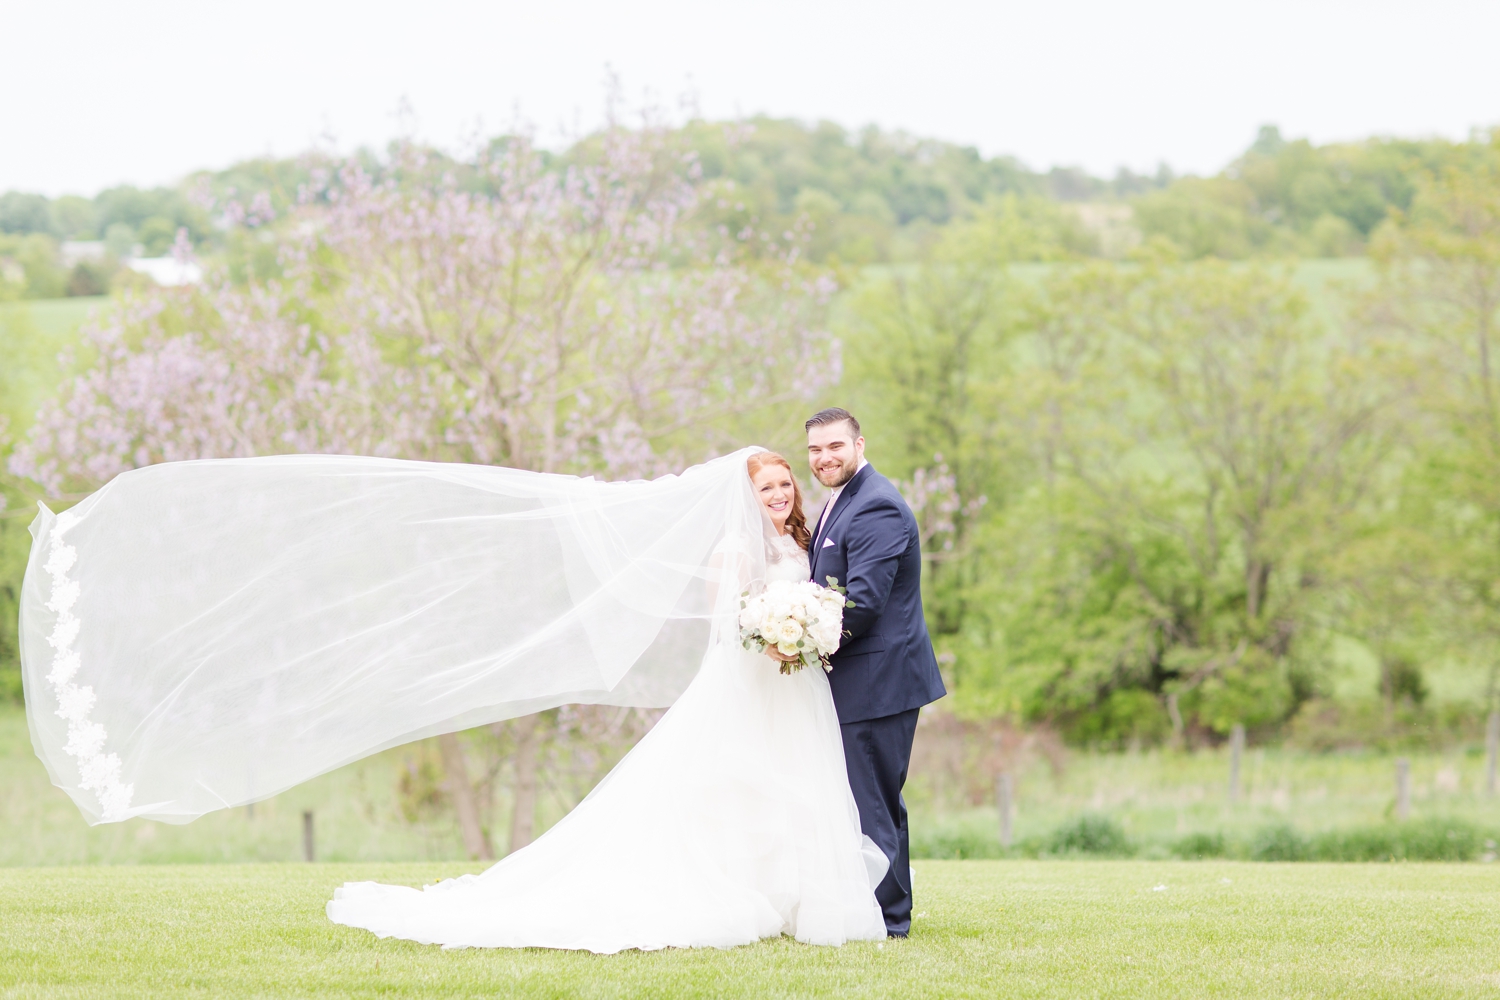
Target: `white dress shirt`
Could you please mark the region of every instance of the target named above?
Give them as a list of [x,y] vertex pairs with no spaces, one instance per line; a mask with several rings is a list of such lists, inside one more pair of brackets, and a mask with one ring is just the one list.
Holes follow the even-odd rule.
[[[837,502],[844,488],[848,483],[833,489],[830,496],[820,517],[815,535],[820,535],[827,519]],[[862,456],[856,468],[855,476],[869,463]]]

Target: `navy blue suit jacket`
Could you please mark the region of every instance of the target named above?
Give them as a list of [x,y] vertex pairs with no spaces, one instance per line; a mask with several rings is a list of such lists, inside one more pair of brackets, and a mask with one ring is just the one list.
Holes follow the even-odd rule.
[[836,577],[856,606],[844,610],[845,637],[831,660],[830,685],[841,724],[891,716],[929,703],[946,695],[925,623],[920,590],[921,562],[919,530],[914,515],[895,486],[868,464],[847,483],[818,535],[814,538],[810,555],[811,579],[825,585],[829,576]]

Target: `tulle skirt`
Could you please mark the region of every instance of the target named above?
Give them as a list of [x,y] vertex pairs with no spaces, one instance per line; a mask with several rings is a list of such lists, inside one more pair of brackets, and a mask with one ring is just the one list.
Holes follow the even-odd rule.
[[813,668],[782,676],[768,658],[721,645],[710,652],[697,678],[654,728],[577,808],[537,841],[484,871],[418,889],[367,882],[345,884],[326,907],[330,920],[385,936],[457,947],[540,947],[612,953],[627,949],[739,945],[786,933],[805,943],[833,945],[854,939],[882,939],[887,931],[873,893],[889,862],[862,833],[847,778],[838,723],[825,674]]

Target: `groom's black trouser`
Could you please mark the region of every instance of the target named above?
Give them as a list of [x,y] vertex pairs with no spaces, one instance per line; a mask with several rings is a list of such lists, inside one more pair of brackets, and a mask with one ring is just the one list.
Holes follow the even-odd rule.
[[849,781],[858,809],[863,830],[892,862],[875,893],[884,915],[888,933],[900,936],[908,935],[912,908],[907,815],[901,792],[906,778],[919,708],[894,715],[841,725]]

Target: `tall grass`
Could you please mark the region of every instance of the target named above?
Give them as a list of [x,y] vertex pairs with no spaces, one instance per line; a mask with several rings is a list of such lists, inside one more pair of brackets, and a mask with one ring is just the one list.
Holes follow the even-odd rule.
[[[1227,802],[1227,758],[1223,752],[1074,755],[1059,775],[1041,765],[1020,775],[1016,790],[1015,843],[1003,849],[994,807],[944,808],[924,788],[925,778],[916,774],[908,787],[914,856],[921,858],[996,858],[1010,856],[1117,856],[1285,860],[1477,860],[1493,856],[1500,831],[1500,805],[1482,794],[1483,758],[1461,752],[1412,756],[1413,818],[1404,824],[1393,817],[1393,759],[1373,754],[1315,755],[1270,749],[1246,753],[1242,802]],[[398,748],[346,767],[248,809],[225,810],[180,827],[141,820],[89,828],[65,794],[51,786],[31,747],[22,710],[4,705],[0,710],[0,866],[74,864],[299,860],[301,853],[301,813],[313,810],[318,858],[329,861],[464,860],[460,833],[445,812],[408,820],[401,808],[398,785],[408,751]],[[540,817],[543,827],[561,817],[555,802]],[[491,819],[494,830],[505,830],[504,801]]]
[[[994,803],[964,806],[949,802],[925,775],[914,775],[907,791],[915,857],[980,858],[1075,853],[1079,848],[1057,840],[1058,831],[1077,827],[1084,817],[1107,817],[1128,841],[1130,853],[1148,857],[1318,858],[1324,860],[1476,859],[1495,851],[1491,842],[1500,836],[1500,801],[1484,793],[1485,761],[1481,747],[1408,754],[1412,776],[1412,817],[1403,825],[1395,814],[1395,755],[1370,752],[1313,753],[1281,748],[1251,748],[1243,758],[1240,801],[1229,802],[1227,749],[1072,755],[1059,772],[1039,762],[1016,777],[1012,849],[1002,848]],[[1280,849],[1271,845],[1272,831],[1291,831]],[[1118,846],[1097,853],[1122,853]]]
[[313,810],[316,850],[319,861],[421,860],[438,861],[465,858],[457,825],[444,814],[409,822],[401,812],[397,785],[404,757],[399,747],[313,780],[253,807],[216,812],[184,826],[137,820],[89,828],[65,793],[52,786],[31,745],[22,709],[0,704],[0,866],[35,865],[271,861],[300,860],[302,811]]

